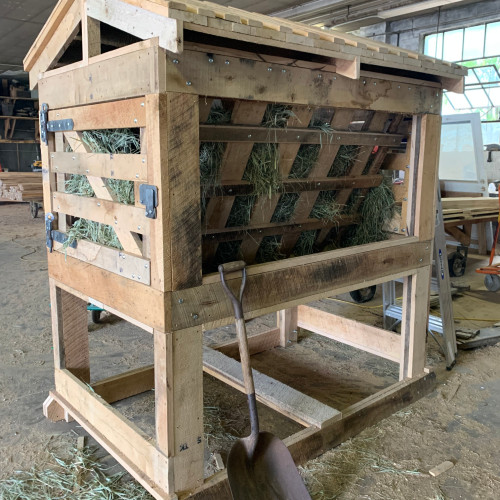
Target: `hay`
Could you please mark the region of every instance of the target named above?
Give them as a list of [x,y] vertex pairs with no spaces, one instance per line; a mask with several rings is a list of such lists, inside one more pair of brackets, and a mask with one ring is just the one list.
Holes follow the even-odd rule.
[[[104,129],[100,130],[84,131],[82,135],[82,140],[94,153],[115,154],[140,154],[140,137],[138,131],[133,129]],[[67,232],[68,237],[62,248],[67,248],[73,241],[83,239],[122,250],[121,245],[113,228],[107,225],[85,219],[78,219]],[[134,181],[112,179],[105,179],[105,183],[109,188],[117,202],[128,205],[135,204]],[[65,192],[72,194],[89,197],[95,197],[95,193],[85,175],[70,175],[65,184]]]
[[81,218],[75,221],[72,226],[67,232],[67,238],[63,245],[64,249],[68,248],[74,241],[82,240],[86,240],[122,250],[124,250],[114,230],[111,226]]
[[238,428],[239,424],[239,420],[234,418],[234,413],[233,409],[223,409],[218,406],[216,400],[209,395],[204,394],[204,407],[203,411],[204,421],[204,436],[207,447],[211,452],[225,452],[230,449],[239,436],[241,432]]
[[309,175],[318,158],[320,150],[322,146],[317,144],[304,144],[299,147],[298,152],[290,171],[289,178],[307,178]]
[[[218,142],[203,142],[200,144],[199,155],[202,209],[203,213],[207,202],[207,192],[215,187],[220,186],[220,170],[224,153],[226,148],[226,143]],[[218,124],[229,123],[231,118],[231,112],[223,107],[222,103],[214,101],[209,113],[206,124]]]
[[317,230],[308,230],[301,233],[296,243],[292,252],[291,256],[298,256],[309,255],[315,252],[314,245],[317,234]]
[[275,223],[285,223],[290,221],[295,212],[296,207],[300,194],[298,193],[283,193],[280,197],[273,214],[270,222]]
[[275,236],[267,236],[262,239],[261,243],[257,252],[255,262],[257,263],[261,263],[284,259],[287,255],[280,253],[281,241],[282,235],[277,235]]
[[392,191],[390,179],[385,179],[379,186],[371,189],[366,196],[360,210],[361,220],[357,226],[354,226],[346,240],[346,246],[353,246],[376,242],[387,239],[388,235],[384,228],[393,218],[396,210],[395,205],[394,193]]
[[329,172],[327,176],[330,177],[340,177],[344,176],[348,173],[357,157],[359,153],[359,146],[351,145],[341,145],[336,155]]
[[115,499],[130,500],[145,500],[153,498],[139,484],[132,480],[124,481],[124,473],[109,474],[109,468],[98,462],[95,456],[95,449],[85,448],[83,450],[73,449],[68,459],[62,459],[52,455],[52,462],[44,468],[34,466],[30,471],[17,471],[13,477],[0,481],[0,499],[5,500],[53,500],[58,499],[103,500]]
[[342,208],[335,200],[336,191],[321,191],[319,194],[311,212],[309,217],[323,220],[326,222],[333,222],[337,221],[341,218]]
[[232,206],[231,211],[226,224],[226,227],[240,227],[245,226],[249,224],[253,207],[255,203],[256,197],[252,195],[247,196],[236,196]]
[[363,439],[358,437],[342,444],[333,450],[327,452],[318,458],[310,461],[304,466],[299,466],[299,471],[313,499],[318,500],[327,500],[339,498],[348,492],[350,486],[354,486],[360,478],[369,471],[400,476],[418,476],[422,474],[416,467],[416,462],[408,462],[408,464],[398,464],[372,450],[376,445],[375,441],[378,436]]

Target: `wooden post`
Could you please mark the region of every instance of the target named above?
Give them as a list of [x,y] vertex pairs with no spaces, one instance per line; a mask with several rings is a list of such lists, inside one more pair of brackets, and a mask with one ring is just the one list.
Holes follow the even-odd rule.
[[[437,163],[439,156],[441,118],[436,115],[425,115],[423,116],[414,116],[412,135],[407,218],[408,236],[417,236],[420,241],[427,241],[432,248],[435,228],[436,204]],[[413,274],[405,278],[403,284],[403,306],[401,344],[400,380],[417,376],[423,373],[425,362],[425,346],[429,309],[430,280],[432,251],[426,266],[419,269]]]
[[82,0],[81,22],[82,30],[82,60],[87,63],[89,58],[101,54],[101,44],[100,23],[99,21],[87,16],[87,1]]
[[297,342],[297,331],[298,311],[297,307],[293,307],[293,308],[281,310],[277,312],[277,324],[280,331],[280,347],[286,347],[291,342]]
[[200,486],[203,481],[204,458],[203,421],[203,375],[202,330],[200,326],[180,332],[165,333],[155,329],[154,335],[156,439],[158,448],[168,456],[174,458],[172,487],[169,491],[184,491]]
[[55,370],[65,368],[83,382],[90,383],[89,347],[88,338],[88,322],[87,305],[85,301],[57,287],[53,279],[50,279],[50,292],[54,356]]

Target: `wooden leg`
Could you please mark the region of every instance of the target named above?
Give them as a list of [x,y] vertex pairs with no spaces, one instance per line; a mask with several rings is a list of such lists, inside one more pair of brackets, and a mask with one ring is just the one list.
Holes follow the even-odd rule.
[[55,368],[60,369],[66,368],[79,379],[86,383],[90,383],[90,371],[89,354],[87,305],[85,301],[57,287],[53,279],[50,279],[50,291]]
[[158,448],[174,460],[173,475],[173,491],[186,491],[200,486],[203,482],[204,458],[203,423],[203,373],[202,330],[200,326],[180,332],[166,333],[155,330],[154,335],[156,438]]
[[426,337],[429,309],[429,299],[430,289],[429,289],[431,266],[426,266],[417,270],[414,274],[404,278],[403,287],[403,305],[401,333],[401,343],[400,380],[416,377],[424,372],[426,353]]
[[281,310],[277,312],[277,321],[278,327],[280,331],[280,346],[285,347],[291,342],[297,342],[297,327],[298,318],[297,307],[293,307],[293,308]]

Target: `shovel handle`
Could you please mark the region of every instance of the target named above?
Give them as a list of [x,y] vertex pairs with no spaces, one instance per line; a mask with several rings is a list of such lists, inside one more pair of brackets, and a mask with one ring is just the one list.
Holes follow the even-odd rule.
[[[235,322],[238,339],[239,349],[245,387],[245,391],[247,395],[251,395],[255,393],[254,386],[253,377],[250,364],[250,358],[245,323],[242,307],[242,298],[246,282],[246,264],[242,261],[238,261],[225,264],[221,264],[218,268],[220,274],[222,285],[225,291],[232,303],[235,314]],[[225,279],[225,273],[238,271],[242,270],[242,280],[239,292],[239,300],[228,286]]]

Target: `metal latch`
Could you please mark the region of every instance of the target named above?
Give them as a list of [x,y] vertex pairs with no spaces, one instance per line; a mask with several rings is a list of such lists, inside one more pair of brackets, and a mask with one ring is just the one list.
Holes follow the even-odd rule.
[[49,132],[70,131],[74,129],[74,124],[73,119],[68,119],[56,120],[48,121],[48,113],[49,107],[47,103],[43,103],[40,110],[40,137],[42,142],[48,145],[48,138],[47,133]]
[[146,210],[145,214],[147,218],[156,219],[156,208],[158,204],[158,198],[157,187],[151,185],[141,184],[139,188],[140,203],[146,206]]
[[[68,237],[65,233],[52,229],[52,226],[55,219],[54,215],[51,213],[47,213],[45,216],[46,243],[48,249],[51,254],[53,250],[53,242],[55,241],[63,244],[67,241]],[[76,240],[67,245],[71,248],[77,248],[77,242]]]

